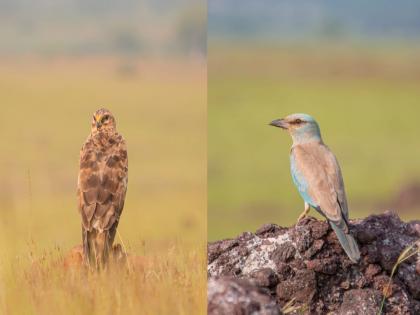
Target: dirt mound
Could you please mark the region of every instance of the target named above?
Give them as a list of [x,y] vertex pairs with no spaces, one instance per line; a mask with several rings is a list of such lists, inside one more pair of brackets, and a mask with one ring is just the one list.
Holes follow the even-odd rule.
[[[285,228],[272,224],[265,225],[254,233],[246,232],[234,239],[223,240],[208,244],[208,314],[281,314],[281,310],[291,314],[377,314],[393,267],[402,251],[407,247],[415,243],[420,244],[420,221],[404,223],[392,211],[381,215],[374,215],[362,220],[351,221],[351,231],[358,241],[362,256],[361,260],[357,265],[351,262],[342,249],[335,234],[326,222],[311,218],[305,219],[296,226]],[[392,285],[385,303],[384,314],[420,314],[420,257],[418,253],[401,264],[392,281]]]
[[[139,256],[124,252],[123,247],[119,244],[114,244],[110,253],[110,259],[109,263],[115,266],[125,267],[138,271],[142,271],[146,268],[152,263],[151,260],[143,256]],[[64,256],[62,261],[62,265],[65,270],[78,270],[84,268],[86,268],[86,264],[84,262],[84,256],[83,249],[82,245],[76,245],[68,252]]]

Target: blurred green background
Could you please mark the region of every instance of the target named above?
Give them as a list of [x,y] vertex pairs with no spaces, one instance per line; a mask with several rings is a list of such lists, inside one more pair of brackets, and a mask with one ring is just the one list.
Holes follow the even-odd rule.
[[0,204],[2,211],[2,232],[20,236],[15,239],[14,250],[20,251],[29,238],[35,238],[39,245],[73,245],[79,241],[79,216],[76,205],[76,189],[80,148],[89,134],[92,114],[98,108],[107,107],[115,114],[119,130],[127,140],[129,155],[129,183],[126,206],[120,225],[121,233],[129,239],[179,237],[192,240],[205,239],[206,216],[205,209],[206,183],[206,65],[204,61],[206,45],[206,2],[185,0],[169,1],[135,1],[125,0],[117,3],[99,0],[77,1],[64,0],[53,2],[44,0],[37,2],[0,0],[0,30],[3,41],[0,46],[0,101],[2,112],[0,119],[0,131],[2,135]]
[[205,66],[200,61],[176,60],[165,61],[159,60],[138,61],[132,64],[140,72],[127,75],[119,73],[120,61],[114,57],[98,58],[86,57],[81,59],[62,58],[46,61],[23,60],[10,62],[1,61],[0,90],[2,109],[0,124],[3,146],[0,169],[2,176],[0,195],[2,213],[1,232],[6,240],[13,239],[13,246],[6,246],[2,251],[12,250],[18,253],[27,250],[27,242],[33,239],[41,247],[59,246],[67,248],[80,242],[80,218],[77,207],[76,192],[79,164],[79,151],[89,134],[91,118],[94,111],[102,107],[109,108],[116,116],[118,130],[127,141],[129,160],[129,182],[125,206],[118,230],[128,241],[140,245],[141,240],[176,238],[190,241],[205,240],[206,214],[205,210],[206,190],[206,131]]
[[420,80],[419,3],[403,0],[396,8],[390,1],[354,2],[336,1],[304,2],[282,1],[243,1],[215,1],[209,3],[208,78],[208,142],[208,234],[210,240],[232,237],[246,230],[254,230],[265,223],[272,222],[282,225],[293,224],[303,209],[303,203],[292,182],[289,169],[289,155],[291,140],[287,134],[267,124],[272,120],[297,112],[310,113],[319,122],[325,143],[330,146],[341,164],[352,218],[360,217],[390,209],[396,211],[405,219],[419,218],[420,208],[419,118]]
[[[206,312],[205,292],[206,280],[205,262],[207,181],[206,176],[207,147],[206,112],[206,2],[199,0],[136,0],[108,1],[98,0],[78,1],[66,0],[52,1],[0,0],[0,129],[2,148],[0,152],[0,314],[185,314]],[[76,196],[80,148],[88,136],[93,112],[102,107],[109,108],[116,116],[118,130],[127,141],[129,165],[128,191],[118,230],[117,243],[123,242],[129,252],[154,263],[140,273],[130,277],[116,275],[114,279],[104,279],[105,286],[93,279],[66,278],[58,259],[74,246],[81,243],[81,229]],[[43,275],[35,278],[31,271],[37,263],[42,264]],[[101,287],[87,293],[88,287]]]

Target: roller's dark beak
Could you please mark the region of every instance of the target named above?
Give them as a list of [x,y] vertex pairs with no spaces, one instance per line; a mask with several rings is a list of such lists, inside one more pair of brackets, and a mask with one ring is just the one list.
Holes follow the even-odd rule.
[[96,127],[99,128],[101,127],[101,125],[100,121],[97,121],[96,123]]
[[269,125],[277,127],[284,129],[288,129],[288,123],[283,119],[276,119],[269,123]]

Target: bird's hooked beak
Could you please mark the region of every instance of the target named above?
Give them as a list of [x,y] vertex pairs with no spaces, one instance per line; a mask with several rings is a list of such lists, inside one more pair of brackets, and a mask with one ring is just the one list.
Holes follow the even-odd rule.
[[276,119],[269,123],[269,125],[277,127],[284,129],[288,129],[288,123],[283,119]]
[[102,126],[101,121],[102,117],[100,115],[96,115],[95,117],[96,127],[99,128]]

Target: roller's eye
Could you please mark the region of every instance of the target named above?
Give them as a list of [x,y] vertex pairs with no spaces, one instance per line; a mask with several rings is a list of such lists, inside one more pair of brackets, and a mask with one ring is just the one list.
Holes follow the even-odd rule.
[[297,125],[301,124],[302,123],[304,122],[300,119],[294,119],[296,120],[292,121],[292,124]]
[[104,123],[108,121],[109,117],[110,116],[106,115],[101,119],[101,123]]

